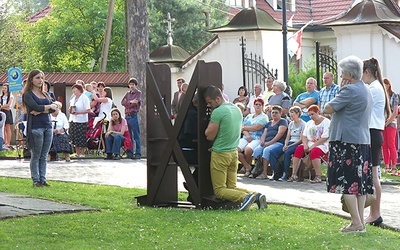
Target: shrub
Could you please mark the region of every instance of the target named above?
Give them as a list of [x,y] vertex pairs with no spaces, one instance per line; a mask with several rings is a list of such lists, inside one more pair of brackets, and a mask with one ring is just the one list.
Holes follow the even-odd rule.
[[289,74],[288,76],[289,80],[289,84],[291,87],[293,92],[292,96],[292,100],[295,100],[297,96],[301,93],[306,91],[305,85],[306,81],[309,77],[313,77],[316,78],[316,74],[315,57],[312,57],[314,58],[305,62],[303,68],[299,69],[298,68],[298,67],[295,63],[291,62],[289,66]]

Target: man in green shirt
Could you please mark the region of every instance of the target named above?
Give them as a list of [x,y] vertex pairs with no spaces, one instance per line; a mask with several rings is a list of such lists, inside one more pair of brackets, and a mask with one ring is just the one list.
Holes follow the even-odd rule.
[[212,109],[211,118],[205,133],[207,140],[214,141],[211,154],[210,171],[213,188],[216,197],[220,199],[236,202],[241,202],[239,209],[241,211],[248,210],[255,201],[261,209],[266,208],[266,196],[260,193],[256,193],[240,188],[236,187],[237,178],[238,156],[238,147],[242,126],[242,114],[238,107],[231,103],[225,101],[223,97],[220,89],[210,84],[205,90],[203,95],[208,107]]

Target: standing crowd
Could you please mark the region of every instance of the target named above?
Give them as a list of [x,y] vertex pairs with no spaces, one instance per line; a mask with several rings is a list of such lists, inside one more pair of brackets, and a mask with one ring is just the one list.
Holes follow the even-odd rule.
[[[80,79],[71,87],[72,94],[69,100],[68,119],[66,114],[61,111],[62,104],[50,89],[50,84],[45,79],[44,73],[39,70],[32,70],[23,82],[22,90],[18,94],[15,104],[13,94],[9,92],[9,85],[3,83],[0,108],[0,150],[13,149],[10,145],[13,124],[15,124],[16,140],[19,145],[24,145],[29,151],[31,176],[34,187],[50,187],[46,180],[46,170],[48,157],[56,160],[59,153],[63,153],[66,162],[70,162],[70,154],[75,153],[77,157],[83,158],[90,147],[91,131],[95,128],[99,128],[96,140],[96,147],[106,153],[105,159],[121,160],[121,152],[126,154],[130,159],[141,159],[140,131],[138,117],[141,105],[141,92],[137,87],[139,82],[134,78],[129,79],[128,83],[129,89],[122,99],[121,104],[125,109],[123,114],[112,101],[112,90],[102,82],[86,84]],[[14,121],[11,108],[16,108],[16,116]]]
[[[324,87],[318,91],[317,80],[311,77],[307,79],[305,85],[306,91],[300,94],[293,100],[285,82],[270,77],[266,79],[264,93],[260,84],[254,85],[254,92],[250,97],[246,88],[242,86],[238,89],[238,95],[231,104],[223,90],[211,85],[204,90],[203,97],[211,111],[210,121],[205,131],[205,137],[212,142],[210,170],[213,189],[217,198],[241,203],[239,210],[248,210],[253,203],[257,203],[260,209],[266,208],[266,198],[263,194],[238,188],[236,184],[237,173],[250,178],[295,182],[299,180],[299,168],[302,158],[309,157],[316,176],[309,182],[322,183],[321,162],[327,160],[327,176],[326,183],[328,192],[342,194],[344,203],[351,216],[351,223],[339,230],[348,233],[365,232],[365,223],[379,226],[383,221],[380,211],[381,190],[380,181],[380,167],[382,152],[386,172],[396,173],[398,145],[397,119],[399,98],[393,90],[389,79],[382,77],[379,62],[374,58],[363,60],[350,55],[339,62],[342,80],[340,84],[334,84],[334,75],[327,71],[323,76]],[[128,83],[129,89],[120,102],[125,109],[123,114],[113,103],[112,91],[102,82],[86,84],[79,79],[72,87],[72,95],[69,101],[68,117],[61,111],[62,105],[50,90],[50,84],[44,80],[45,76],[40,70],[32,70],[18,95],[16,106],[18,130],[26,137],[26,143],[31,153],[30,167],[33,185],[37,187],[50,186],[46,181],[46,163],[48,154],[64,153],[65,161],[70,161],[70,154],[75,152],[77,157],[85,157],[92,132],[99,134],[98,142],[106,154],[105,160],[120,160],[122,147],[130,159],[141,159],[140,131],[138,117],[142,101],[137,79],[131,78]],[[15,98],[9,91],[8,83],[2,86],[0,120],[0,150],[10,148],[13,103]],[[171,119],[177,115],[188,85],[182,77],[177,79],[178,90],[173,97]],[[364,208],[367,198],[373,195],[370,214],[364,219]],[[254,171],[257,164],[259,169]]]
[[[299,181],[298,170],[301,160],[306,157],[310,160],[316,176],[309,183],[322,183],[321,161],[327,162],[326,186],[328,192],[341,194],[344,206],[351,216],[351,223],[338,230],[344,233],[361,233],[366,231],[365,223],[378,226],[384,221],[380,212],[381,189],[380,182],[380,167],[382,154],[386,172],[396,173],[398,142],[397,121],[399,97],[392,89],[389,79],[382,77],[379,63],[374,57],[363,61],[355,56],[349,56],[339,61],[341,84],[334,84],[334,74],[327,72],[323,75],[324,87],[318,91],[316,78],[309,77],[306,82],[306,92],[299,94],[293,101],[287,88],[286,83],[269,77],[266,81],[264,94],[260,84],[254,85],[254,92],[250,97],[246,88],[242,85],[238,90],[238,95],[233,101],[242,115],[240,129],[236,128],[236,113],[222,95],[222,91],[212,85],[205,90],[204,97],[208,107],[212,109],[211,118],[205,134],[207,139],[214,141],[212,149],[210,167],[214,192],[218,198],[241,202],[240,210],[247,210],[253,201],[259,203],[257,193],[245,190],[241,190],[236,187],[236,173],[251,178],[293,182]],[[367,204],[371,206],[369,215],[364,219],[364,208]],[[268,172],[270,167],[272,174]]]

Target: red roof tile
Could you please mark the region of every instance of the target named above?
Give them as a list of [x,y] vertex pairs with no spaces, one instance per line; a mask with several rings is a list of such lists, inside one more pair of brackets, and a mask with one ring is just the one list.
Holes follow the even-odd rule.
[[40,19],[46,16],[50,13],[51,9],[51,6],[49,5],[47,5],[44,9],[40,10],[29,17],[25,20],[30,23],[34,23],[38,21]]
[[[306,23],[313,19],[316,24],[322,24],[333,20],[338,18],[342,16],[349,11],[354,0],[320,0],[316,1],[308,0],[296,0],[295,12],[287,11],[287,20],[289,20],[294,13],[293,21],[293,25],[301,25]],[[262,9],[269,13],[273,17],[280,23],[282,23],[282,12],[279,10],[275,11],[272,6],[270,6],[266,0],[256,0],[256,4],[257,8]]]

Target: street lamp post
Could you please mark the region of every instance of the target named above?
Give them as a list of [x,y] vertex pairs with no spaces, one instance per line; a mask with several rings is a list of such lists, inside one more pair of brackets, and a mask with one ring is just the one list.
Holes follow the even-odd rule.
[[282,25],[283,43],[283,64],[284,76],[284,80],[287,84],[287,86],[289,86],[288,77],[288,61],[287,42],[287,32],[286,11],[287,7],[286,4],[286,0],[283,0],[282,3]]

